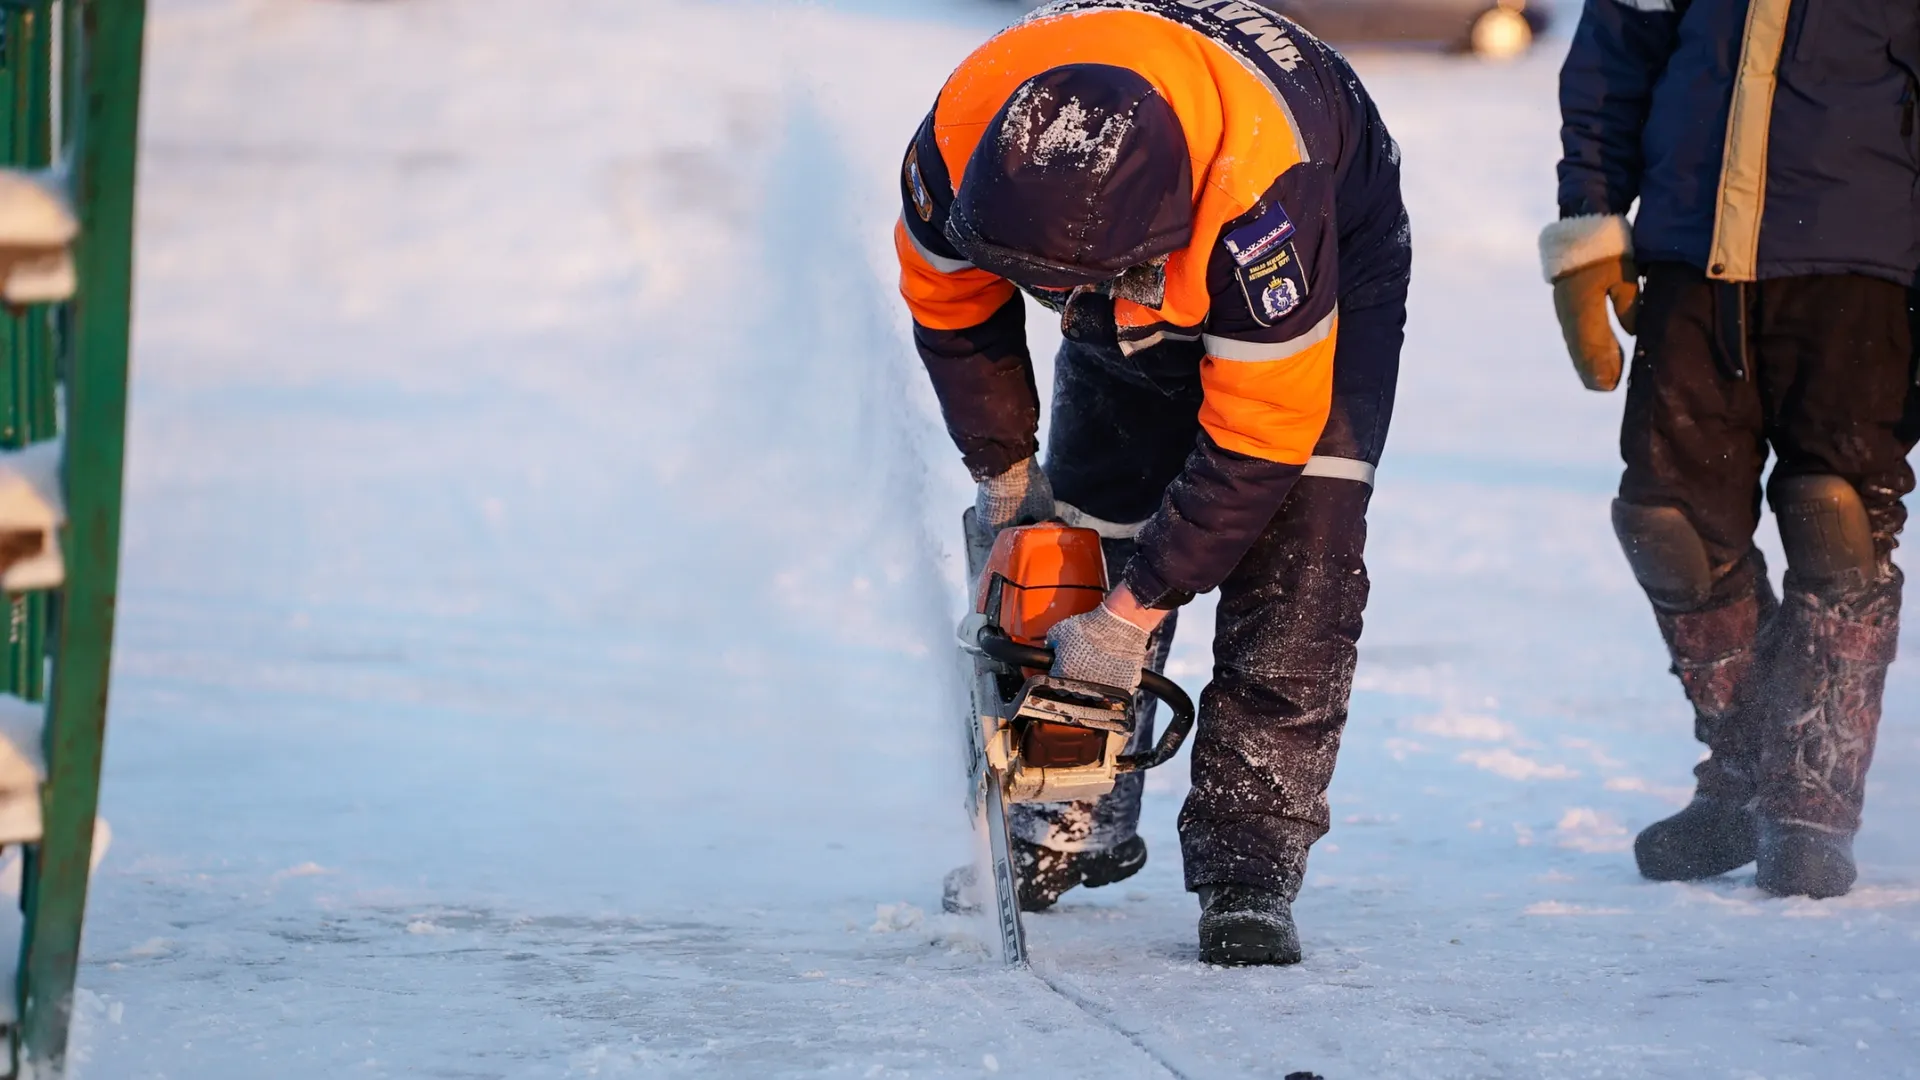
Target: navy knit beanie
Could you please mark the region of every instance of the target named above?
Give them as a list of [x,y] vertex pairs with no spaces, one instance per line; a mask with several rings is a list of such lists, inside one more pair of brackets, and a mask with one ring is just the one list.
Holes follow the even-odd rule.
[[1122,67],[1077,63],[1051,69],[1024,82],[998,111],[970,158],[949,217],[947,236],[974,265],[1026,286],[1060,289],[1097,283],[1185,246],[1192,240],[1193,186],[1188,143],[1173,108],[1142,75]]

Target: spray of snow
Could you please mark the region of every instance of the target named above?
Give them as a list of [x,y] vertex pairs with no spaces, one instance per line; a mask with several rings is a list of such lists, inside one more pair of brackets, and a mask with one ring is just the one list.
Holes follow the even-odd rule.
[[1567,810],[1556,827],[1557,843],[1562,848],[1589,853],[1615,853],[1630,850],[1632,846],[1631,832],[1610,815],[1587,807],[1579,807]]
[[895,933],[917,929],[925,922],[925,913],[919,908],[909,903],[902,902],[891,904],[881,904],[876,906],[874,923],[868,929],[873,933]]

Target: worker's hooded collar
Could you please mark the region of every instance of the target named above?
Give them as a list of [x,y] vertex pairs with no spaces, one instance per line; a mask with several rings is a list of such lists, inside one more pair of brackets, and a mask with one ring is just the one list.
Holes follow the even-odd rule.
[[1188,246],[1192,235],[1193,187],[1188,144],[1175,111],[1142,75],[1124,68],[1090,63],[1055,67],[1023,83],[999,110],[970,158],[949,217],[946,236],[975,265],[1023,286],[1066,289],[1108,281],[1130,268]]

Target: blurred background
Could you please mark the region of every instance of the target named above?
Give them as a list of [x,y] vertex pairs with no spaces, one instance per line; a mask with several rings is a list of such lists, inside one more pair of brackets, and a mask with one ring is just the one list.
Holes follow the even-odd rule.
[[[1347,49],[1390,47],[1432,48],[1489,59],[1510,59],[1523,53],[1554,23],[1554,0],[1379,0],[1258,0],[1261,7],[1280,12],[1321,39]],[[1040,0],[1005,0],[1023,9],[1042,7]],[[1578,4],[1560,0],[1569,20],[1578,16]]]
[[[103,808],[117,839],[95,882],[79,1011],[87,1077],[1062,1076],[1914,1076],[1920,975],[1920,750],[1914,658],[1895,665],[1856,893],[1827,903],[1764,901],[1747,873],[1696,885],[1647,885],[1633,873],[1631,833],[1685,801],[1697,748],[1652,622],[1608,529],[1620,397],[1582,392],[1566,361],[1533,244],[1555,212],[1556,73],[1577,8],[1448,0],[1302,0],[1297,15],[1348,51],[1403,148],[1417,262],[1400,404],[1372,512],[1373,601],[1329,836],[1298,907],[1309,959],[1298,970],[1225,972],[1198,966],[1173,831],[1186,765],[1155,772],[1147,806],[1148,870],[1028,922],[1044,981],[993,965],[987,927],[937,913],[940,874],[969,857],[951,633],[960,605],[958,513],[972,492],[910,347],[889,244],[901,150],[951,68],[1025,5],[1004,0],[154,0],[149,28],[124,591]],[[1196,692],[1208,676],[1209,601],[1184,618],[1172,672]],[[1029,322],[1044,386],[1055,336],[1037,314]]]

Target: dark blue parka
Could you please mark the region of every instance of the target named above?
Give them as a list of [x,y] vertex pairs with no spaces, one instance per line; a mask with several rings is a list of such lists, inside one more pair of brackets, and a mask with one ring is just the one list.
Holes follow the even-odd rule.
[[1679,260],[1731,281],[1811,274],[1859,272],[1913,286],[1920,266],[1920,125],[1915,116],[1920,89],[1920,0],[1587,0],[1561,79],[1564,157],[1558,170],[1561,215],[1624,214],[1639,199],[1633,235],[1639,261]]

